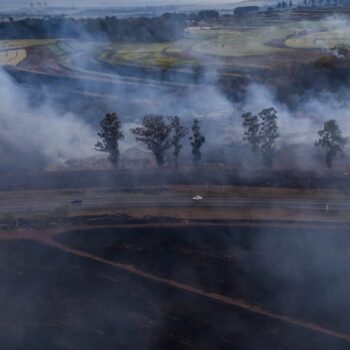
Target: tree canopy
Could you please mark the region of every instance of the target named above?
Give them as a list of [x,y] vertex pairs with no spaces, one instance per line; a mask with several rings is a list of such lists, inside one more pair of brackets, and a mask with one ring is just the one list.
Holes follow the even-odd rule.
[[190,138],[191,142],[193,159],[194,164],[196,164],[200,161],[202,156],[201,149],[202,145],[206,142],[206,140],[201,131],[200,123],[198,119],[195,118],[193,121],[191,129],[192,129],[192,134]]
[[275,143],[278,137],[279,137],[277,121],[277,111],[273,108],[269,108],[261,111],[258,115],[261,121],[259,135],[261,144],[260,149],[261,147],[262,156],[264,164],[269,167],[272,165],[275,149]]
[[142,126],[131,129],[131,131],[135,136],[137,141],[144,143],[147,147],[154,155],[158,166],[162,166],[165,162],[165,152],[170,148],[172,144],[171,140],[170,135],[172,128],[171,126],[162,115],[148,115],[143,118]]
[[243,141],[244,141],[250,144],[252,148],[253,153],[255,154],[258,152],[260,144],[261,139],[259,133],[260,128],[259,119],[257,115],[253,115],[251,112],[247,112],[242,115],[242,119],[244,131]]
[[95,148],[98,151],[103,152],[107,152],[109,155],[109,160],[113,166],[117,166],[119,159],[120,152],[119,151],[119,141],[124,138],[123,133],[121,129],[121,122],[119,118],[116,113],[109,113],[101,120],[100,125],[101,129],[98,135],[102,140],[96,143]]
[[315,145],[325,149],[325,162],[328,168],[332,168],[333,162],[335,158],[339,155],[344,155],[344,147],[347,142],[347,138],[343,137],[340,129],[336,121],[334,119],[324,122],[324,128],[318,131],[319,138],[316,142]]
[[267,167],[271,167],[273,160],[275,149],[275,143],[278,137],[279,137],[277,121],[277,112],[273,107],[264,109],[257,115],[253,115],[250,111],[242,115],[242,123],[244,130],[243,140],[251,145],[252,150],[254,154],[258,154],[259,150],[264,163]]
[[182,147],[181,141],[188,133],[188,129],[181,124],[181,119],[177,116],[173,116],[169,118],[172,129],[173,134],[171,139],[171,143],[173,147],[173,152],[175,160],[175,168],[177,171],[178,167],[178,158],[180,154]]
[[26,18],[15,21],[3,22],[0,23],[0,35],[2,39],[54,38],[89,39],[111,41],[126,41],[151,42],[156,41],[160,42],[174,40],[181,38],[184,34],[185,22],[185,16],[178,14],[166,14],[162,16],[151,18],[142,17],[138,18],[128,18],[120,19],[116,17],[94,18],[66,18],[61,16],[46,18]]

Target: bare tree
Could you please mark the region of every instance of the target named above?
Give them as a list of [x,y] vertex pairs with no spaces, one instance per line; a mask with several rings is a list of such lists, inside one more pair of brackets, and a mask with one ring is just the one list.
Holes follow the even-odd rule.
[[192,136],[190,137],[192,149],[193,159],[194,164],[196,164],[200,161],[202,156],[201,151],[201,149],[202,145],[207,141],[201,132],[201,130],[199,120],[195,118],[193,121],[192,128],[191,126],[192,132]]
[[96,151],[105,152],[109,154],[108,158],[112,165],[116,167],[118,163],[120,154],[119,149],[119,141],[123,139],[124,137],[123,133],[121,129],[121,121],[116,113],[109,113],[100,121],[101,130],[97,135],[103,140],[96,143],[95,147]]
[[261,144],[260,147],[264,164],[269,167],[271,167],[273,160],[275,149],[275,141],[279,136],[278,132],[277,119],[277,111],[273,108],[269,108],[261,111],[258,115],[261,121],[260,125],[259,136]]
[[137,141],[144,143],[148,149],[152,151],[155,157],[158,166],[162,166],[165,161],[165,152],[171,147],[171,143],[170,134],[172,129],[171,125],[166,122],[165,118],[161,115],[148,115],[143,118],[142,127],[138,127],[130,130],[135,136]]
[[180,154],[182,147],[181,141],[188,133],[188,128],[185,127],[181,125],[180,117],[176,116],[171,116],[173,117],[169,117],[171,126],[173,131],[172,140],[171,138],[171,143],[173,147],[173,152],[175,160],[175,166],[176,172],[178,169],[178,158]]
[[314,145],[319,146],[326,150],[325,159],[326,164],[328,168],[332,168],[333,160],[339,155],[344,156],[344,147],[347,142],[347,138],[343,137],[340,128],[335,120],[329,120],[324,123],[324,126],[322,130],[318,131],[319,139]]
[[260,128],[258,116],[248,112],[249,113],[244,113],[242,116],[244,132],[243,140],[251,145],[252,151],[255,155],[258,152],[260,144],[261,139],[259,134],[259,130]]

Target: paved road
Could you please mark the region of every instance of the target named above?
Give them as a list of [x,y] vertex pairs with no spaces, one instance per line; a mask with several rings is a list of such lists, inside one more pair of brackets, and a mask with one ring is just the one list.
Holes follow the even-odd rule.
[[191,197],[175,195],[174,196],[154,195],[149,195],[133,197],[124,195],[122,198],[100,197],[83,198],[83,204],[70,204],[69,201],[60,199],[28,200],[5,202],[0,203],[0,213],[6,213],[10,212],[14,213],[31,211],[35,212],[50,211],[55,209],[63,205],[69,205],[72,210],[85,210],[108,209],[116,208],[117,209],[152,208],[178,208],[176,209],[197,208],[230,209],[241,208],[262,209],[266,208],[275,209],[303,210],[308,211],[333,211],[335,210],[350,211],[350,201],[343,200],[321,199],[303,198],[263,198],[259,197],[255,198],[249,197],[209,197],[197,202],[193,201]]

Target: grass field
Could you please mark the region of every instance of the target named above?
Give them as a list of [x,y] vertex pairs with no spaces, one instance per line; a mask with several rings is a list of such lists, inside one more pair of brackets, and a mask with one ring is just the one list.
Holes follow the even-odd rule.
[[333,22],[327,18],[321,20],[291,20],[276,24],[266,25],[266,21],[259,26],[259,20],[254,26],[238,25],[220,25],[209,27],[191,27],[186,30],[186,34],[183,40],[167,43],[153,43],[113,44],[106,48],[100,55],[100,60],[111,65],[124,65],[155,66],[163,68],[183,67],[201,64],[206,66],[225,65],[229,67],[256,67],[260,65],[245,60],[246,58],[272,56],[284,57],[287,62],[289,54],[300,49],[328,49],[340,44],[350,45],[350,29],[345,21]]
[[27,53],[25,49],[18,49],[16,50],[0,51],[0,66],[3,65],[16,65],[23,61],[27,56]]
[[100,56],[101,60],[110,64],[128,64],[144,66],[150,66],[169,67],[185,65],[192,65],[197,63],[197,60],[193,58],[187,58],[182,54],[191,46],[185,40],[172,43],[128,44],[114,44],[108,47],[106,51],[102,52]]
[[55,40],[51,39],[27,39],[23,40],[0,40],[0,51],[9,50],[20,49],[24,49],[32,47],[41,46],[47,45],[55,42]]
[[[95,74],[97,78],[103,74],[109,75],[122,74],[124,80],[128,75],[133,78],[139,77],[135,69],[140,69],[140,72],[161,70],[162,71],[182,71],[190,77],[200,73],[205,69],[216,71],[225,70],[228,74],[251,74],[255,69],[271,70],[278,65],[289,64],[295,60],[301,61],[315,59],[315,55],[323,55],[325,51],[338,45],[350,45],[350,28],[345,20],[336,20],[327,17],[319,19],[309,18],[304,14],[299,14],[297,20],[294,16],[279,18],[273,18],[261,17],[235,20],[227,23],[222,22],[206,26],[188,27],[182,40],[163,43],[116,43],[88,42],[76,40],[6,40],[0,42],[0,64],[11,64],[16,65],[24,61],[30,51],[45,48],[56,61],[56,65],[65,70],[74,71],[80,74]],[[48,63],[44,54],[37,62],[36,71]],[[119,69],[130,68],[122,73]]]
[[27,55],[27,49],[33,47],[40,46],[44,46],[49,44],[54,41],[50,39],[29,39],[27,40],[0,40],[0,66],[7,65],[17,65],[26,59]]

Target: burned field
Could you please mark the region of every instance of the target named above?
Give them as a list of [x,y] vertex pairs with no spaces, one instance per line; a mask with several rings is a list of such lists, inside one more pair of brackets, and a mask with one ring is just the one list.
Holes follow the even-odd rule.
[[0,23],[0,91],[3,102],[0,133],[0,290],[0,345],[7,349],[179,349],[344,350],[350,348],[349,195],[349,156],[342,157],[349,137],[350,27],[348,7],[341,18],[331,11],[316,13],[313,9],[266,12],[240,18],[233,15],[195,21],[185,14],[165,14],[159,17],[121,20],[112,17],[88,19],[48,18],[31,18]]
[[153,349],[347,349],[349,345],[349,301],[347,297],[350,281],[348,267],[348,228],[322,228],[247,226],[185,226],[121,227],[79,230],[54,235],[36,234],[37,239],[0,240],[0,291],[2,303],[0,341],[6,348],[27,349],[29,344],[36,349],[94,349],[98,348]]

